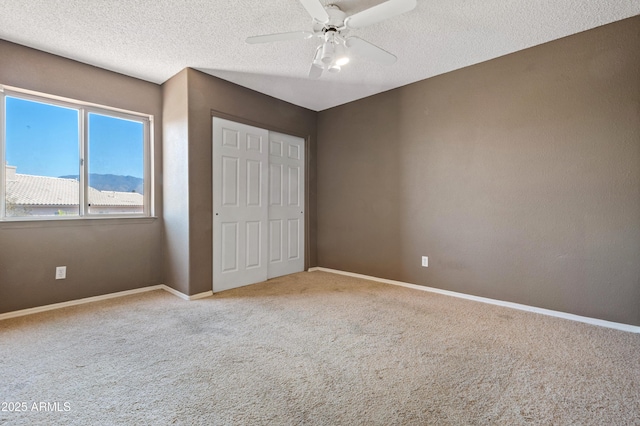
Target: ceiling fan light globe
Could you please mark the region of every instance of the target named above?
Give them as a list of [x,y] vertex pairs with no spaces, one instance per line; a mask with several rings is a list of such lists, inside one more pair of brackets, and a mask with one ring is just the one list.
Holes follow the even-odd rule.
[[340,67],[345,65],[349,63],[350,59],[349,57],[343,56],[338,58],[337,58],[335,62],[335,65],[340,66]]
[[334,63],[328,69],[329,72],[333,73],[337,73],[341,71],[341,67],[338,65]]
[[322,46],[322,53],[321,58],[322,62],[328,65],[329,64],[334,61],[333,60],[335,52],[335,47],[333,43],[324,43]]

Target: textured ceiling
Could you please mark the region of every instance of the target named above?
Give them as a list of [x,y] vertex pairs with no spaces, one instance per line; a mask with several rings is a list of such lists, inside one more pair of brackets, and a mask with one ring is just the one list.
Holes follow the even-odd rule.
[[[373,43],[399,56],[395,65],[384,66],[356,58],[338,74],[324,74],[318,81],[306,78],[318,39],[254,45],[244,43],[247,36],[311,29],[311,20],[303,6],[296,0],[0,0],[0,38],[157,83],[162,83],[186,67],[191,67],[286,101],[318,111],[595,27],[640,14],[640,0],[419,0],[416,10],[375,25],[348,32]],[[383,0],[322,0],[323,4],[335,3],[349,15],[380,3]]]

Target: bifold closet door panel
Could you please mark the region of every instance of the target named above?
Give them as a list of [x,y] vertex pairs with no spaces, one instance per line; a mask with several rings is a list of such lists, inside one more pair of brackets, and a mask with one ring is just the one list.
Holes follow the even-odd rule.
[[268,273],[267,253],[268,247],[268,207],[267,200],[268,178],[268,134],[266,130],[214,117],[213,125],[213,291],[216,292],[259,282],[266,280]]
[[274,132],[269,132],[269,214],[268,277],[272,278],[297,272],[304,271],[304,202],[305,198],[304,185],[305,140],[301,138]]

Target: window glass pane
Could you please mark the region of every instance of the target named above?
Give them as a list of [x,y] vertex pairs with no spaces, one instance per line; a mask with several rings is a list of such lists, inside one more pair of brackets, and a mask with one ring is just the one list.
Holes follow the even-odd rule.
[[92,214],[105,214],[144,213],[143,181],[144,161],[144,122],[124,119],[112,116],[90,113],[88,117],[89,134],[88,147],[88,212]]
[[6,185],[5,198],[6,202],[5,213],[7,217],[79,215],[79,110],[7,96],[5,97]]

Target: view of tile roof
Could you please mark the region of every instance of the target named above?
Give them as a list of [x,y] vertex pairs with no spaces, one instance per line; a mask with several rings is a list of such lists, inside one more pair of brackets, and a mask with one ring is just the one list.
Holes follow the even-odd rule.
[[[15,174],[13,179],[8,179],[6,183],[6,190],[7,198],[12,204],[35,206],[39,205],[70,206],[79,205],[79,182],[74,179]],[[130,192],[102,191],[89,187],[88,200],[90,205],[99,206],[143,206],[143,195],[138,193]]]

